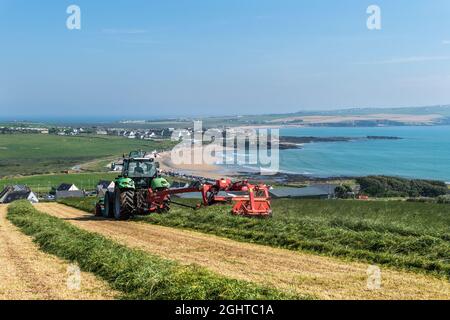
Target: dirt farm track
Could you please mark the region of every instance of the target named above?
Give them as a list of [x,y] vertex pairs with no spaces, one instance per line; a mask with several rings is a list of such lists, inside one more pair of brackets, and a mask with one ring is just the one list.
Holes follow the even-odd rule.
[[[312,295],[320,299],[450,299],[450,284],[447,280],[410,272],[382,268],[382,287],[378,290],[367,290],[367,264],[351,262],[343,260],[264,246],[234,241],[200,233],[152,225],[141,222],[124,222],[96,218],[82,211],[59,204],[42,203],[35,206],[38,210],[67,221],[85,230],[101,234],[129,247],[137,248],[159,256],[186,264],[195,264],[205,267],[214,272],[233,278],[246,280],[300,293]],[[10,226],[5,229],[4,213],[2,213],[2,221],[1,238],[13,232],[17,237],[17,231]],[[9,249],[0,247],[2,258]],[[0,270],[6,270],[3,265]],[[28,258],[29,263],[34,260]],[[36,255],[37,262],[40,256]],[[6,244],[2,239],[2,245]],[[6,281],[2,277],[0,281]]]

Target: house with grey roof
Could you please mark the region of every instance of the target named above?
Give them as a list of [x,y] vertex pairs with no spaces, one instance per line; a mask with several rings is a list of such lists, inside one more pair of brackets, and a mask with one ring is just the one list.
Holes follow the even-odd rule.
[[9,193],[5,198],[3,203],[7,204],[20,200],[27,200],[32,203],[38,203],[39,201],[37,196],[31,190],[29,191],[14,191]]
[[8,195],[9,193],[13,191],[13,186],[6,186],[0,193],[0,203],[4,203],[4,201]]
[[71,184],[63,183],[55,190],[58,191],[79,191],[78,187],[74,184]]
[[33,203],[38,203],[39,201],[37,196],[31,190],[31,189],[26,186],[22,185],[15,185],[11,186],[6,186],[0,193],[0,203],[8,204],[9,203],[20,200],[27,200]]
[[62,199],[65,198],[79,198],[84,197],[84,192],[80,190],[79,189],[76,185],[63,183],[56,190],[55,196],[56,200]]

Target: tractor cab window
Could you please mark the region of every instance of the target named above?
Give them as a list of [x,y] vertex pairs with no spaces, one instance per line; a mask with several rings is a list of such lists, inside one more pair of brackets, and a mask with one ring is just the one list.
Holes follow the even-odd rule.
[[135,177],[152,177],[156,175],[157,171],[156,172],[156,167],[153,162],[145,161],[134,161],[129,163],[128,168],[128,176],[132,178]]

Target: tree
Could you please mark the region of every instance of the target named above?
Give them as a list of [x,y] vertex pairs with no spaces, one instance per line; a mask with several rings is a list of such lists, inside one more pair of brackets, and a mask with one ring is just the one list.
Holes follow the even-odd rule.
[[375,197],[399,197],[397,196],[406,197],[436,197],[447,194],[448,190],[446,184],[440,181],[423,180],[415,179],[411,180],[397,177],[377,176],[370,176],[366,177],[357,178],[357,183],[360,184],[362,193]]
[[344,185],[337,186],[335,189],[335,195],[337,198],[344,199],[348,199],[353,191],[351,187],[349,185],[343,184]]

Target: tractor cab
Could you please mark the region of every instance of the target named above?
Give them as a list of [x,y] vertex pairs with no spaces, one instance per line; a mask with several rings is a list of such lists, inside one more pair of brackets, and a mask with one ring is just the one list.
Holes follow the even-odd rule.
[[134,179],[135,178],[152,178],[157,176],[159,164],[153,161],[155,159],[139,158],[136,159],[124,159],[123,165],[122,176]]
[[165,179],[159,177],[158,173],[159,163],[155,161],[155,159],[142,151],[132,151],[128,157],[124,157],[123,162],[122,175],[118,178],[119,186],[122,185],[122,189],[128,187],[123,183],[127,183],[134,188],[142,189],[143,188],[151,188],[158,189],[162,187],[167,188],[169,186]]
[[159,164],[154,161],[154,159],[144,158],[128,158],[123,160],[122,178],[128,178],[133,180],[136,186],[142,188],[149,188],[153,179],[157,178],[158,174],[158,170]]

